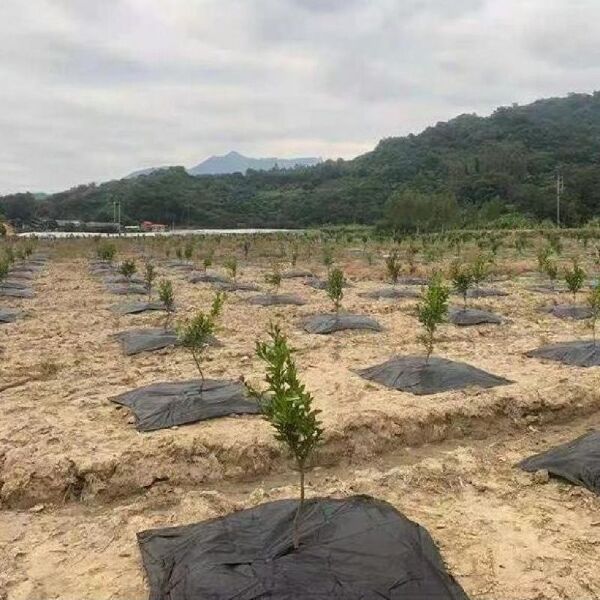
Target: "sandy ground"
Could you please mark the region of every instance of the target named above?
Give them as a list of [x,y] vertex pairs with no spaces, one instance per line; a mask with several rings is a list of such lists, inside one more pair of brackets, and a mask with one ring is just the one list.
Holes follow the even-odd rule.
[[[472,301],[473,306],[488,308],[511,319],[508,325],[470,328],[442,327],[436,354],[466,362],[515,381],[513,385],[487,390],[468,390],[423,397],[388,390],[360,379],[351,369],[377,364],[398,353],[420,353],[413,300],[377,301],[362,299],[356,293],[380,287],[381,268],[369,268],[357,259],[348,259],[344,266],[355,286],[347,290],[343,305],[346,311],[374,316],[386,329],[381,333],[346,332],[330,336],[310,336],[295,326],[301,316],[331,311],[325,294],[295,281],[284,281],[281,292],[295,292],[307,299],[307,306],[263,308],[245,304],[246,292],[230,293],[218,335],[225,345],[208,353],[207,376],[248,379],[259,384],[263,369],[254,356],[254,340],[264,333],[269,320],[281,320],[297,350],[302,376],[315,397],[327,431],[311,487],[320,494],[368,493],[385,499],[430,529],[451,569],[472,597],[496,599],[599,598],[600,577],[593,567],[600,537],[597,519],[598,500],[587,491],[554,482],[541,486],[511,467],[516,460],[596,426],[600,395],[597,369],[581,369],[525,358],[522,353],[546,342],[587,336],[583,323],[563,321],[536,311],[550,298],[523,290],[531,278],[495,284],[512,293],[507,297]],[[144,598],[147,593],[135,543],[135,532],[149,527],[186,523],[293,493],[293,478],[267,424],[258,417],[225,418],[148,434],[136,433],[129,414],[109,401],[113,395],[154,382],[195,377],[194,363],[182,348],[124,358],[110,334],[132,327],[158,325],[160,314],[114,317],[108,307],[125,299],[109,294],[100,281],[89,274],[86,259],[55,258],[35,282],[36,296],[33,300],[2,300],[2,306],[25,308],[28,318],[0,327],[0,385],[32,380],[0,392],[0,598],[38,600],[49,598]],[[213,293],[209,286],[188,284],[184,275],[162,269],[173,280],[181,317],[209,304]],[[243,265],[241,280],[263,283],[264,269]]]

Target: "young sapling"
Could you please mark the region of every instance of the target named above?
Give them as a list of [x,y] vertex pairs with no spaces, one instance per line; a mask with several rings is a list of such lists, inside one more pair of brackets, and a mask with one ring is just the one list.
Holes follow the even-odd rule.
[[456,260],[451,264],[450,271],[450,275],[455,291],[462,296],[463,300],[464,309],[467,309],[467,303],[468,293],[473,283],[473,274],[471,269],[470,269],[460,261]]
[[584,284],[586,275],[585,271],[581,268],[576,260],[573,260],[572,269],[565,269],[564,278],[569,290],[573,295],[574,302],[576,300],[576,294],[580,291]]
[[544,272],[550,281],[551,289],[554,290],[556,280],[558,276],[558,267],[555,261],[548,257],[544,264]]
[[147,293],[149,299],[151,298],[153,286],[154,282],[156,278],[156,270],[153,264],[149,262],[145,263],[144,278],[144,283]]
[[401,271],[401,267],[399,257],[399,253],[397,249],[393,249],[387,257],[385,262],[386,266],[387,273],[393,285],[397,283]]
[[448,307],[449,289],[443,285],[440,275],[436,275],[431,280],[422,300],[417,307],[417,316],[424,329],[423,334],[419,336],[419,340],[423,343],[426,351],[426,365],[428,363],[434,347],[435,335],[438,325],[444,322],[448,311]]
[[597,321],[600,316],[600,283],[592,288],[588,295],[587,299],[587,303],[591,311],[590,320],[590,324],[592,329],[593,339],[594,345],[596,345],[596,329]]
[[162,280],[159,285],[158,290],[158,294],[159,300],[164,306],[166,313],[164,326],[165,330],[168,328],[170,321],[175,310],[175,306],[172,282],[169,280]]
[[265,282],[273,287],[273,294],[277,294],[280,288],[282,281],[282,276],[278,265],[274,265],[272,272],[265,275]]
[[119,268],[119,272],[126,280],[128,285],[131,283],[131,279],[137,270],[136,266],[135,261],[127,259],[129,260],[124,260],[121,264]]
[[334,305],[335,312],[338,313],[341,307],[341,303],[344,295],[344,291],[345,279],[343,271],[339,268],[330,269],[326,285],[326,291],[329,298],[330,298]]
[[225,294],[219,291],[214,298],[208,315],[202,311],[198,311],[195,316],[178,326],[177,331],[180,344],[189,351],[195,363],[201,378],[201,392],[205,382],[202,366],[202,357],[205,350],[208,346],[214,333],[216,326],[216,321],[221,312],[225,299]]
[[271,324],[268,333],[270,340],[266,342],[256,341],[256,355],[266,363],[266,390],[258,391],[248,386],[250,392],[260,403],[263,415],[275,430],[275,438],[285,446],[295,462],[299,475],[300,498],[293,525],[293,543],[295,548],[299,548],[299,524],[305,496],[305,474],[312,454],[322,440],[324,430],[318,416],[320,411],[313,408],[313,398],[299,379],[296,365],[293,356],[294,350],[289,347],[287,340],[279,326]]
[[227,258],[224,262],[224,267],[228,270],[232,280],[235,281],[237,277],[238,271],[238,265],[237,258],[234,256]]

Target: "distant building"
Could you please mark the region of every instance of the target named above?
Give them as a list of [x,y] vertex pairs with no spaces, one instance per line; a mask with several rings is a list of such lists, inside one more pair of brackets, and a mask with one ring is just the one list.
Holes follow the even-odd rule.
[[140,226],[142,231],[149,232],[164,232],[167,228],[165,224],[154,223],[150,221],[143,221]]

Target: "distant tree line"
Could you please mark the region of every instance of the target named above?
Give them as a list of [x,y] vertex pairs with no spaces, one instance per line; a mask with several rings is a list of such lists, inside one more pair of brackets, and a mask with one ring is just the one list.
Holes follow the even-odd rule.
[[40,199],[29,193],[0,197],[0,208],[9,220],[40,218],[112,221],[112,201],[120,200],[124,224],[148,220],[181,226],[228,227],[244,226],[299,227],[333,224],[372,224],[409,231],[425,231],[460,226],[515,226],[555,219],[555,176],[559,169],[566,183],[562,203],[563,225],[578,226],[596,217],[600,204],[600,92],[542,100],[529,105],[498,108],[489,118],[466,114],[427,129],[420,134],[382,140],[373,151],[349,161],[326,161],[316,166],[286,170],[279,169],[215,176],[190,176],[181,166],[134,178],[80,186]]

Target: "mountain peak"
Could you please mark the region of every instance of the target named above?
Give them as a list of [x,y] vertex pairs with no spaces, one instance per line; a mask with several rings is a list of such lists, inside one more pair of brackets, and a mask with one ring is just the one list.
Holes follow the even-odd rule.
[[212,156],[204,161],[193,167],[187,170],[192,175],[206,175],[227,174],[239,172],[244,173],[249,169],[262,171],[272,169],[276,166],[283,169],[292,169],[296,167],[312,166],[321,162],[322,158],[310,157],[290,158],[286,159],[273,157],[265,158],[254,158],[245,156],[236,151],[231,151],[223,156]]

